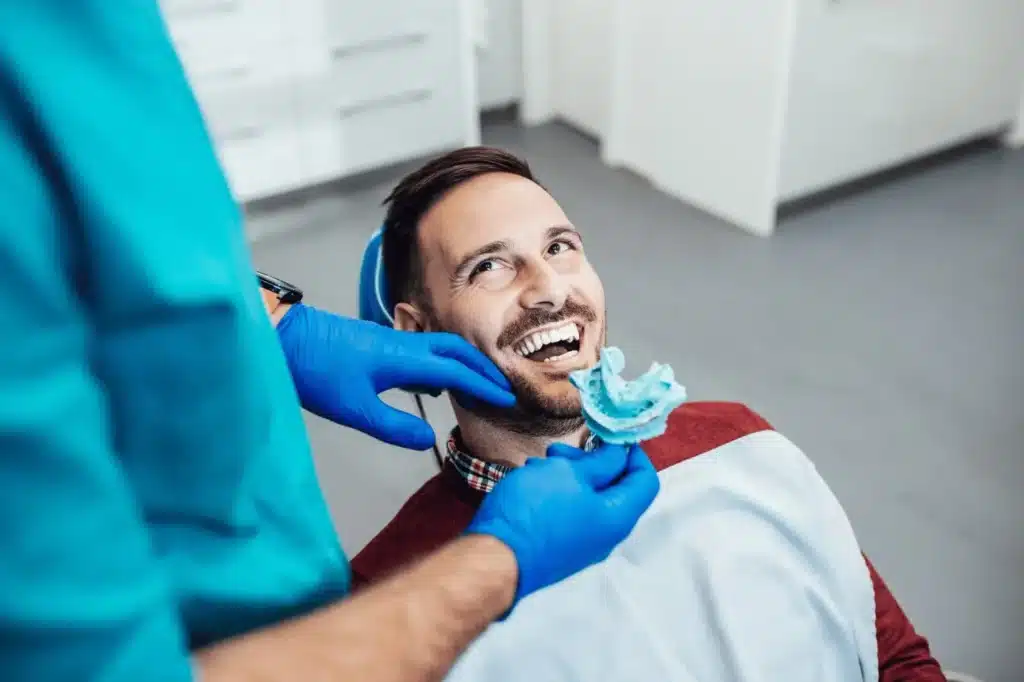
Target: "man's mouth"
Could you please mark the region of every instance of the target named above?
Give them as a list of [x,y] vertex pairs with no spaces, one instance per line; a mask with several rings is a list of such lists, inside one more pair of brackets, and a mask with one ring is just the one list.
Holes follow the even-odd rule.
[[521,356],[532,361],[548,364],[560,363],[569,360],[578,356],[581,343],[582,328],[572,321],[530,333],[513,346],[515,352]]

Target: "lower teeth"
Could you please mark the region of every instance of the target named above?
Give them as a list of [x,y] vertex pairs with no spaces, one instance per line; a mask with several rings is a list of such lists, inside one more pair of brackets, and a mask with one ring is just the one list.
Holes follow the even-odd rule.
[[571,358],[579,354],[577,350],[571,350],[561,355],[545,359],[543,362],[549,363]]

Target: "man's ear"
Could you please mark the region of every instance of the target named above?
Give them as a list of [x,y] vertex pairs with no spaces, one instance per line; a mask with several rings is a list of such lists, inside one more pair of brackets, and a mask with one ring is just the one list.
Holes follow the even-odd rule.
[[394,328],[401,331],[420,332],[429,331],[427,318],[419,308],[412,304],[407,302],[401,302],[395,306],[393,315],[394,321]]

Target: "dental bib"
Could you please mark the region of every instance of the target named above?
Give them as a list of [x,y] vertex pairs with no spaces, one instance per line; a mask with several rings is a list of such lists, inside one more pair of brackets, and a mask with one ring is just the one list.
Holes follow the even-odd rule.
[[615,347],[607,347],[601,350],[599,362],[592,368],[571,373],[570,382],[580,391],[583,414],[591,434],[601,441],[613,444],[633,444],[659,436],[665,431],[668,415],[687,399],[685,388],[676,382],[671,366],[653,363],[648,371],[636,379],[629,382],[620,375],[626,365],[622,351]]
[[445,682],[875,682],[879,680],[873,584],[852,529],[838,501],[803,452],[779,433],[768,431],[752,434],[659,472],[661,491],[628,538],[603,561],[523,599],[506,619],[490,626],[461,657]]
[[[490,626],[458,660],[445,682],[652,682],[879,682],[873,585],[851,525],[837,499],[804,453],[779,433],[762,430],[660,470],[661,492],[630,534],[605,560],[525,598],[505,619]],[[684,388],[675,382],[671,367],[657,364],[632,382],[620,376],[625,364],[621,350],[605,347],[595,368],[572,373],[569,380],[580,390],[585,418],[594,440],[623,444],[645,442],[666,431],[668,415],[687,398]]]

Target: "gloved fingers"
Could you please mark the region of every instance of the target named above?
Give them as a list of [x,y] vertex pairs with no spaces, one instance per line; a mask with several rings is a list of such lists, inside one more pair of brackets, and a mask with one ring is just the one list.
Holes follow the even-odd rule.
[[600,494],[608,511],[618,516],[620,521],[630,529],[655,499],[660,488],[660,481],[657,472],[646,454],[640,446],[634,446],[629,451],[624,473],[620,479],[607,487]]
[[566,459],[575,460],[582,458],[588,454],[585,450],[562,443],[556,442],[548,446],[546,453],[548,458],[559,457]]
[[416,386],[445,389],[464,394],[481,401],[500,407],[512,407],[515,403],[515,396],[508,390],[501,387],[475,370],[464,364],[460,360],[443,357],[428,357],[414,361],[403,367],[399,385],[394,387]]
[[385,443],[412,450],[427,450],[435,444],[435,433],[428,423],[419,417],[390,406],[378,398],[373,403],[364,406],[360,413],[352,418],[345,420],[345,424],[363,432]]
[[620,445],[604,444],[590,453],[564,444],[556,443],[548,447],[548,457],[561,457],[569,460],[577,473],[589,486],[598,491],[603,490],[623,474],[629,459],[629,448]]
[[508,380],[490,358],[459,335],[445,332],[435,332],[426,334],[430,350],[436,355],[454,360],[464,365],[507,391],[511,391],[511,386]]

